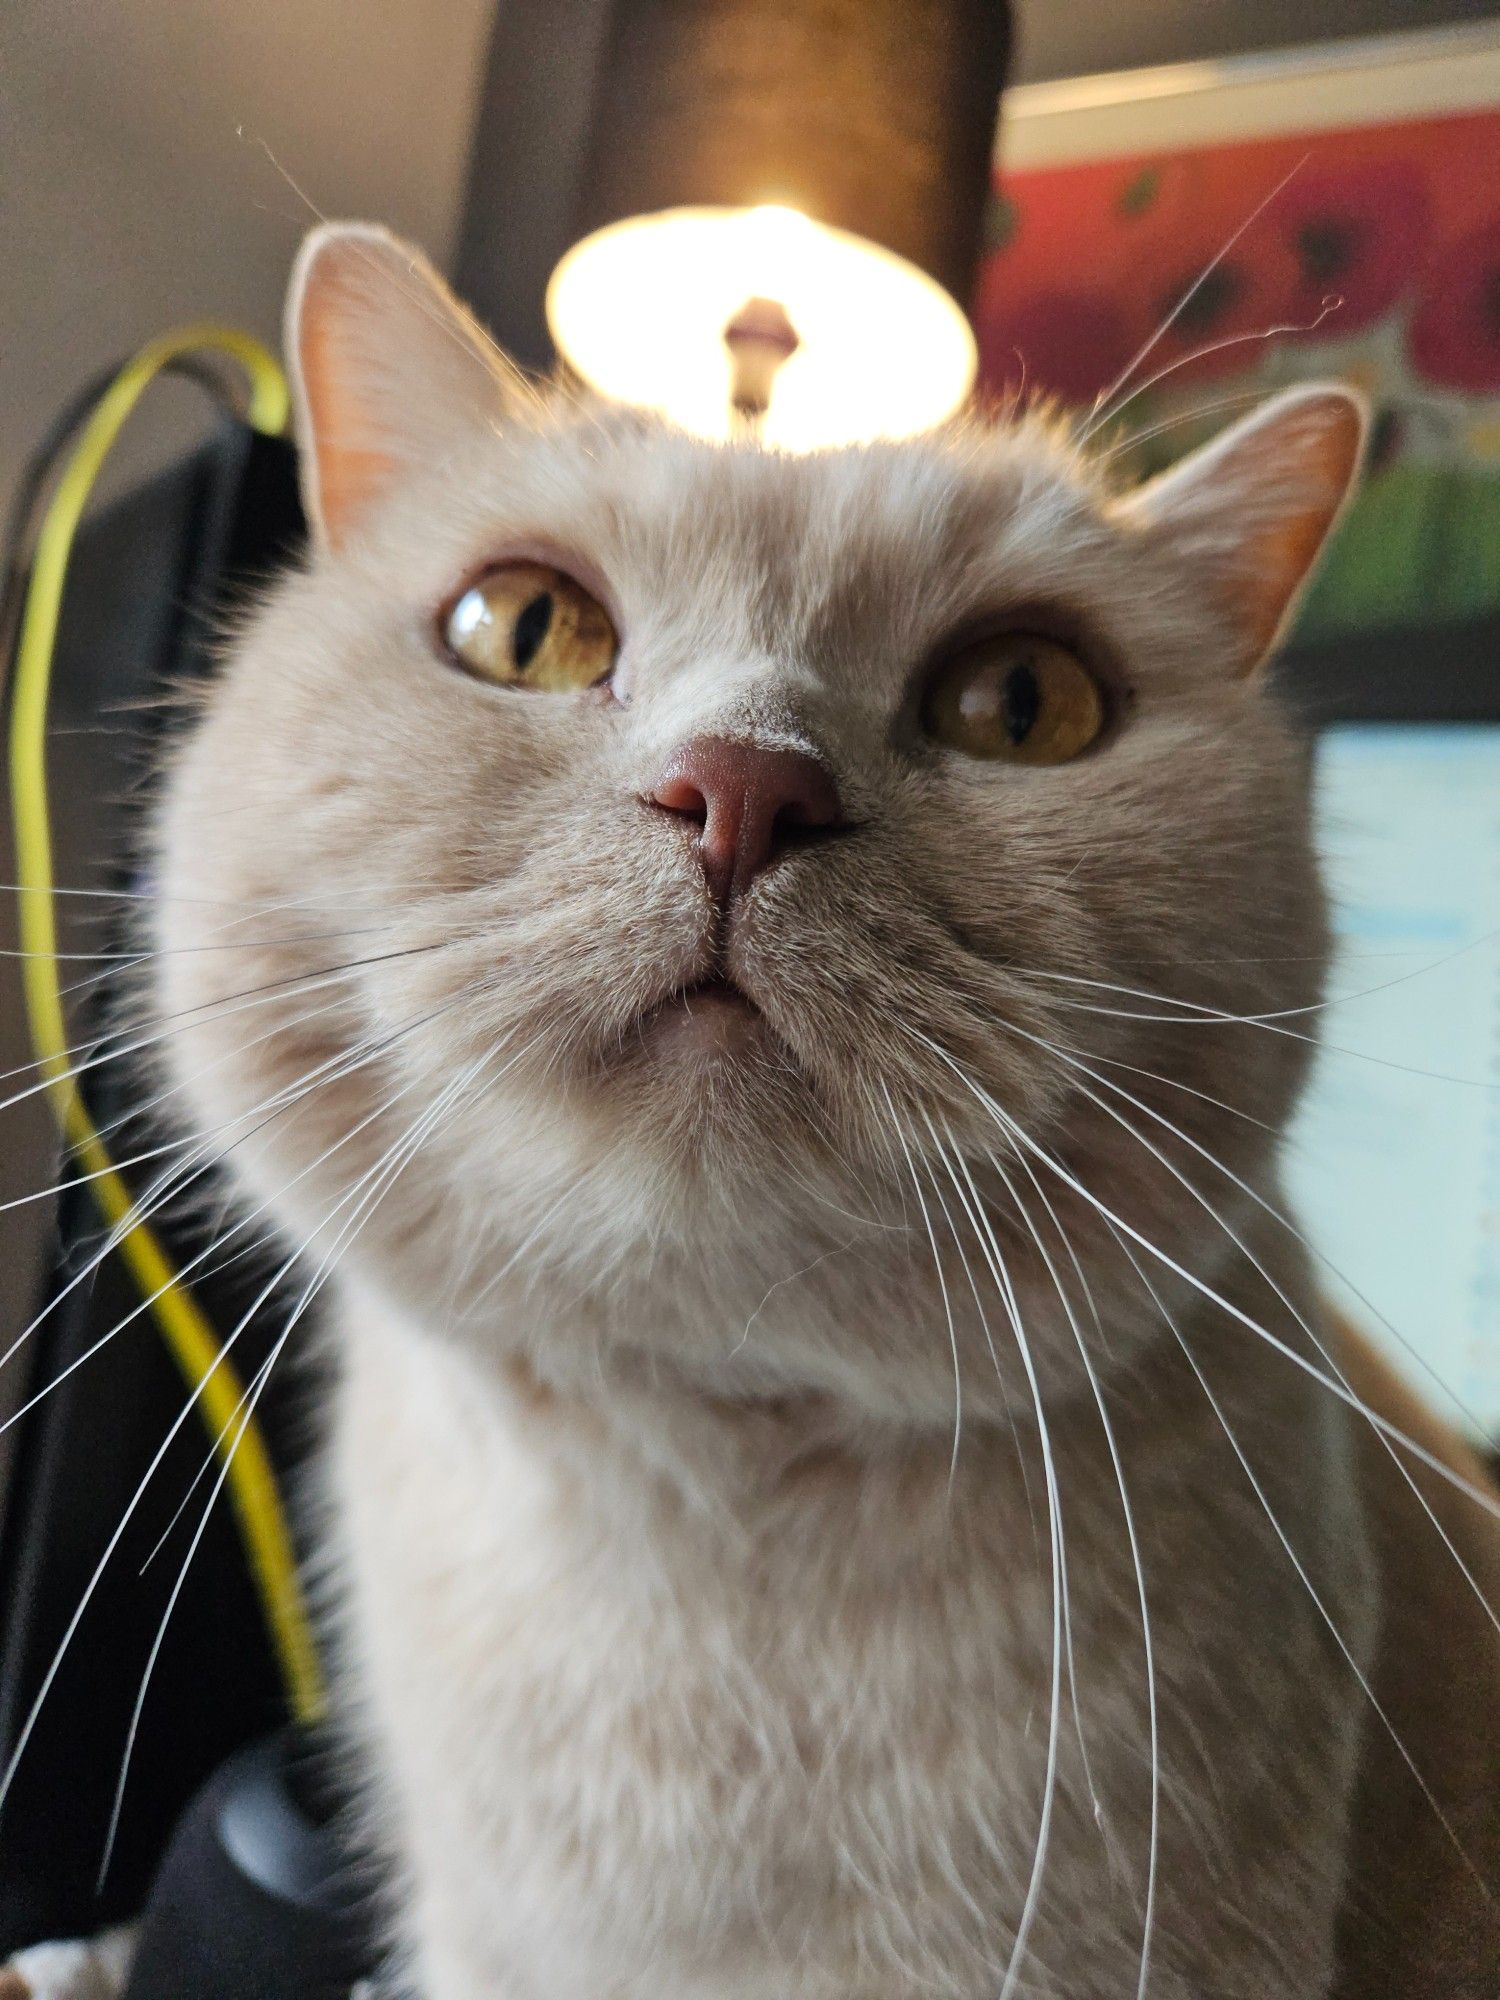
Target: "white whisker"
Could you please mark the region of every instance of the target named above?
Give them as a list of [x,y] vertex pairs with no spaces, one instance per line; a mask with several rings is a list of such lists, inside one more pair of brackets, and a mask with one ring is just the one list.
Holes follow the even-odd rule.
[[1039,1157],[1102,1216],[1222,1311],[1252,1332],[1330,1392],[1357,1411],[1451,1487],[1465,1496],[1494,1518],[1500,1521],[1500,1501],[1461,1475],[1407,1433],[1368,1406],[1342,1384],[1277,1337],[1142,1234],[1034,1144],[981,1087],[963,1073],[939,1046],[914,1028],[911,1032],[933,1050],[1022,1147]]
[[[1011,1196],[1043,1258],[1074,1337],[1100,1418],[1119,1493],[1134,1573],[1141,1618],[1148,1700],[1151,1772],[1147,1876],[1141,1950],[1137,1986],[1137,2000],[1146,2000],[1158,1870],[1160,1794],[1159,1724],[1154,1646],[1140,1543],[1116,1436],[1099,1379],[1057,1268],[1002,1162],[991,1152],[991,1162]],[[1101,1324],[1091,1289],[1066,1231],[1029,1161],[1022,1155],[1020,1162],[1069,1256],[1089,1304],[1097,1328]]]
[[950,1489],[957,1470],[962,1420],[962,1383],[956,1327],[936,1235],[908,1145],[883,1078],[881,1084],[894,1131],[906,1160],[913,1187],[931,1248],[946,1321],[952,1357],[955,1402],[953,1443],[950,1466]]
[[[281,1352],[323,1286],[342,1249],[357,1235],[370,1214],[450,1105],[467,1088],[489,1058],[487,1051],[458,1078],[449,1083],[434,1102],[355,1184],[325,1220],[324,1225],[374,1180],[309,1279],[251,1384],[239,1400],[244,1410],[223,1454],[221,1467],[172,1587],[147,1658],[132,1711],[110,1813],[98,1879],[101,1887],[112,1857],[134,1749],[149,1687],[173,1612],[220,1495],[230,1475],[237,1450]],[[267,1287],[234,1330],[236,1338],[269,1295]],[[276,1285],[300,1253],[293,1253],[270,1283]],[[236,1418],[232,1415],[219,1440],[221,1448]],[[0,1785],[0,1805],[5,1795]]]
[[[1052,1640],[1048,1732],[1042,1804],[1031,1872],[999,2000],[1010,2000],[1023,1966],[1030,1934],[1037,1913],[1048,1853],[1057,1782],[1064,1624],[1068,1617],[1066,1560],[1060,1497],[1050,1433],[1039,1383],[1010,1274],[966,1162],[954,1145],[951,1156],[933,1131],[933,1139],[958,1194],[975,1227],[981,1247],[1004,1302],[1030,1390],[1042,1458],[1048,1505],[1052,1569]],[[954,1168],[954,1158],[963,1174],[963,1184]]]

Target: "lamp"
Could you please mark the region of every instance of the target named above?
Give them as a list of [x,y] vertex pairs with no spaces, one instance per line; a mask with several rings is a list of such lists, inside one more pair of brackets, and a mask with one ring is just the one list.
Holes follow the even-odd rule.
[[770,444],[800,449],[922,430],[961,405],[975,376],[976,348],[962,305],[972,282],[1009,36],[1003,0],[619,0],[603,37],[591,126],[575,207],[577,239],[557,263],[546,293],[547,324],[560,355],[598,392],[657,410],[698,434],[722,438],[749,424]]

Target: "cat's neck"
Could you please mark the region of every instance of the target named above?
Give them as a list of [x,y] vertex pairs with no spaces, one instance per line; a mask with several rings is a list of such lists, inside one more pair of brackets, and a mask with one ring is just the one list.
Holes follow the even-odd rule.
[[[637,1281],[618,1280],[604,1293],[553,1282],[531,1270],[494,1289],[485,1324],[456,1330],[369,1286],[347,1287],[343,1316],[354,1342],[372,1328],[431,1372],[447,1397],[494,1402],[534,1416],[541,1432],[632,1448],[730,1479],[765,1480],[802,1465],[858,1467],[894,1453],[947,1468],[965,1440],[1057,1431],[1080,1414],[1100,1450],[1099,1399],[1157,1398],[1166,1383],[1192,1383],[1192,1356],[1233,1350],[1233,1375],[1273,1401],[1299,1370],[1260,1328],[1315,1369],[1327,1366],[1297,1316],[1316,1328],[1317,1299],[1301,1249],[1265,1219],[1245,1223],[1239,1239],[1249,1254],[1201,1264],[1192,1281],[1160,1264],[1142,1272],[1117,1258],[1060,1291],[1056,1272],[1015,1269],[1010,1297],[980,1292],[972,1261],[912,1256],[909,1242],[878,1241],[821,1252],[769,1289],[761,1272],[658,1257]],[[754,1337],[763,1322],[770,1337],[762,1350]]]

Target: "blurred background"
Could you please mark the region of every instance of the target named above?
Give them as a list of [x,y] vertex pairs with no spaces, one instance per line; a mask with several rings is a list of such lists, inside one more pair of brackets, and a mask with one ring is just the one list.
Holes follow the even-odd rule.
[[[0,501],[48,419],[85,378],[172,323],[221,317],[275,338],[288,261],[313,212],[378,219],[419,241],[442,267],[454,251],[495,0],[58,0],[4,0],[0,31]],[[1485,0],[1015,0],[1014,84],[1289,47],[1336,38],[1495,18]],[[603,10],[592,0],[555,0],[551,60],[586,67]],[[111,475],[117,481],[177,444],[165,406],[175,397],[192,412],[190,392],[165,388],[159,412],[125,441]]]

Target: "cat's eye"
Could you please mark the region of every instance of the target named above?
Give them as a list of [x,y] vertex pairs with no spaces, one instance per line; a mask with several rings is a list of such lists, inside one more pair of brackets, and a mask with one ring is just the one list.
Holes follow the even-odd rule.
[[566,572],[538,562],[516,561],[497,566],[477,579],[453,603],[442,623],[442,640],[453,657],[473,674],[500,684],[549,691],[583,690],[604,681],[613,669],[619,642],[610,619],[598,600]]
[[1078,756],[1095,742],[1106,725],[1107,709],[1099,683],[1074,651],[1048,636],[1009,631],[971,643],[945,660],[930,679],[923,701],[923,721],[928,733],[941,743],[976,758],[1034,765],[1056,765]]

